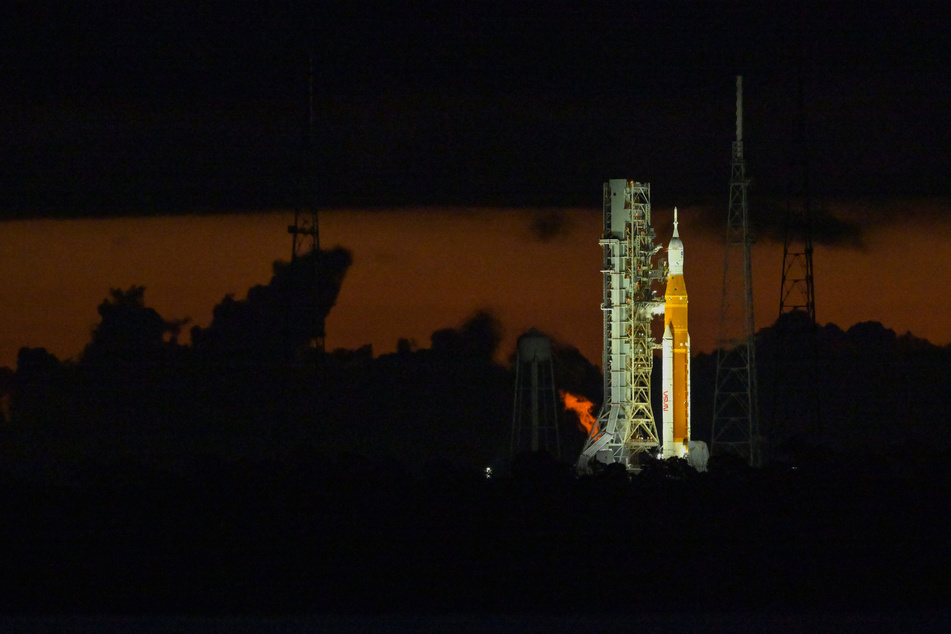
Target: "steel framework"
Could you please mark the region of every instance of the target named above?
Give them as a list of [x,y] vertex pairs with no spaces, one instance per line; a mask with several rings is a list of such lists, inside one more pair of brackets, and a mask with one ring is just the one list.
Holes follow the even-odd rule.
[[[800,69],[798,85],[798,137],[801,144],[799,160],[800,178],[800,205],[792,203],[792,193],[787,201],[784,234],[783,257],[779,309],[779,319],[789,313],[801,313],[806,320],[787,320],[781,333],[783,341],[776,346],[775,355],[773,402],[770,430],[771,442],[779,443],[793,435],[805,433],[822,438],[820,393],[815,383],[818,372],[817,328],[814,281],[812,232],[813,208],[810,191],[810,172],[805,109],[803,73]],[[789,345],[796,339],[801,345]]]
[[653,281],[666,278],[666,269],[654,267],[653,258],[662,247],[654,245],[655,235],[651,222],[650,185],[613,178],[603,186],[603,236],[599,241],[603,254],[603,353],[604,397],[601,410],[585,444],[578,462],[579,471],[588,471],[592,460],[604,463],[620,463],[631,469],[636,468],[638,453],[658,449],[659,442],[650,396],[653,350],[658,347],[651,334],[652,318],[663,311],[664,302],[654,298]]
[[[798,214],[791,206],[787,209],[787,217],[784,241],[779,314],[797,311],[804,311],[812,324],[816,324],[813,276],[813,249],[811,237],[811,208],[807,199]],[[794,227],[801,227],[801,237],[797,237]]]
[[313,267],[313,291],[314,311],[316,322],[313,329],[315,334],[314,343],[318,354],[325,351],[325,324],[320,307],[320,245],[317,207],[315,203],[316,157],[313,57],[309,59],[308,80],[308,112],[306,141],[302,155],[301,184],[300,200],[295,212],[294,224],[288,226],[287,230],[292,236],[292,248],[291,257],[292,263],[311,254],[310,262]]
[[730,192],[730,202],[727,219],[723,281],[718,341],[711,453],[732,453],[740,456],[755,467],[760,461],[759,419],[750,248],[753,241],[749,226],[747,199],[748,180],[743,148],[742,97],[742,76],[736,78],[736,140],[732,145]]
[[805,105],[803,72],[800,67],[797,89],[798,115],[798,136],[801,144],[800,167],[802,206],[798,209],[788,202],[786,215],[779,315],[795,311],[804,311],[812,324],[816,324],[814,286],[813,281],[813,249],[811,233],[812,219],[809,179],[809,158],[807,149],[805,115]]

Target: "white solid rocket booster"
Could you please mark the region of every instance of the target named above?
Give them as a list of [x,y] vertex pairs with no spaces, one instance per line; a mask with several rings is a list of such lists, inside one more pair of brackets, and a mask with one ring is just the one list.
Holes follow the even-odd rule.
[[663,450],[662,454],[665,458],[675,455],[673,434],[674,430],[673,408],[673,335],[671,327],[667,323],[662,340],[662,424]]

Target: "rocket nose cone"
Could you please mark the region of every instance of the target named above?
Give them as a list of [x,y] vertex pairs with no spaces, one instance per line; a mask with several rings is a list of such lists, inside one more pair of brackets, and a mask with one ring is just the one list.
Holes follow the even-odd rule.
[[683,249],[683,244],[679,235],[679,224],[677,216],[677,209],[675,206],[674,211],[673,229],[670,242],[668,248],[670,250]]

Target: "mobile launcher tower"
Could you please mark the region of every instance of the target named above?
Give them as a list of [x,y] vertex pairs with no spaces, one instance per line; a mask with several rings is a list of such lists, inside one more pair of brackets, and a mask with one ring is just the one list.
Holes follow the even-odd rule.
[[578,472],[590,472],[592,459],[605,464],[620,463],[629,469],[636,469],[638,455],[643,452],[657,451],[660,445],[650,398],[654,348],[658,348],[650,332],[653,317],[664,313],[665,299],[657,296],[652,288],[654,282],[667,279],[668,274],[666,262],[654,263],[654,257],[663,247],[654,245],[655,233],[651,224],[650,185],[621,179],[613,179],[604,184],[603,217],[603,236],[599,243],[603,250],[603,301],[602,306],[604,342],[603,352],[604,396],[602,408],[585,444],[577,464]]

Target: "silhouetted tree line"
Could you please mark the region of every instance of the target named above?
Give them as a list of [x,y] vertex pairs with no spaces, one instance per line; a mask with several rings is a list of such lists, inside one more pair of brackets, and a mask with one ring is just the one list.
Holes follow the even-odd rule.
[[[475,312],[462,326],[434,331],[429,349],[401,339],[395,353],[374,357],[369,347],[320,353],[313,345],[320,326],[332,307],[351,261],[349,252],[339,248],[276,264],[269,284],[252,287],[244,300],[226,296],[214,309],[209,327],[192,326],[190,345],[179,341],[188,320],[169,320],[147,305],[143,286],[112,290],[98,308],[100,319],[79,359],[62,362],[42,348],[21,348],[16,369],[3,380],[10,398],[10,418],[0,443],[7,448],[0,467],[62,481],[78,478],[77,472],[123,460],[164,468],[214,454],[225,460],[278,458],[306,446],[330,455],[345,454],[397,460],[417,471],[427,461],[443,461],[481,468],[507,459],[514,375],[507,364],[496,362],[502,337],[500,322],[487,311]],[[590,394],[600,389],[598,371],[573,348],[562,346],[559,383]],[[583,437],[572,422],[564,419],[567,442],[579,447]],[[315,271],[321,276],[315,294]]]
[[[906,332],[903,336],[877,322],[861,322],[844,331],[836,324],[813,325],[802,311],[782,315],[773,326],[763,329],[756,334],[756,357],[758,372],[760,427],[765,458],[788,462],[804,455],[821,453],[906,460],[923,454],[940,455],[951,449],[951,437],[946,432],[951,410],[951,346],[940,347]],[[716,353],[698,355],[693,361],[693,432],[703,439],[709,440],[716,368]]]
[[[168,320],[146,305],[143,287],[113,290],[98,308],[101,318],[79,360],[63,362],[42,349],[21,349],[16,370],[0,372],[0,388],[10,395],[10,418],[0,429],[0,612],[387,613],[411,612],[594,613],[738,610],[933,610],[948,604],[947,584],[936,584],[949,560],[949,516],[937,510],[951,482],[943,452],[951,351],[871,323],[814,330],[793,314],[757,334],[763,411],[799,411],[800,385],[818,385],[823,423],[790,421],[765,429],[775,460],[757,471],[728,456],[712,456],[709,473],[696,473],[683,460],[645,460],[634,477],[615,465],[579,479],[570,466],[584,438],[569,415],[563,421],[567,462],[542,453],[508,457],[514,374],[499,358],[500,324],[488,311],[477,312],[459,327],[434,331],[429,349],[401,339],[395,353],[374,357],[370,348],[317,353],[310,319],[288,317],[286,305],[330,311],[336,289],[314,298],[296,294],[297,263],[276,265],[271,283],[251,290],[246,300],[224,299],[207,328],[193,327],[189,346],[178,341],[185,321]],[[600,372],[572,347],[556,346],[558,385],[597,402],[602,388]],[[694,430],[702,439],[713,387],[714,355],[694,359]],[[327,252],[322,266],[338,290],[350,261],[346,252]],[[768,386],[778,367],[784,372],[780,390]],[[505,466],[486,478],[486,466]]]

